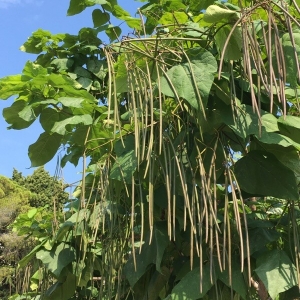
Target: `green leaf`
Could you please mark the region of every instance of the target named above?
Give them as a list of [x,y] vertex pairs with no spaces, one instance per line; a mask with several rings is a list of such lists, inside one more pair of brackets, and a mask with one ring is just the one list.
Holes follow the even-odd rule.
[[143,245],[142,250],[140,254],[136,250],[136,266],[137,268],[135,272],[133,258],[132,255],[124,267],[124,274],[128,280],[131,286],[133,287],[146,271],[149,264],[155,264],[157,271],[161,272],[161,263],[163,256],[165,250],[169,242],[167,231],[167,225],[165,221],[158,221],[160,222],[155,222],[153,230],[153,237],[152,241],[150,245],[149,244],[150,232],[148,235]]
[[281,133],[287,136],[297,143],[299,143],[300,145],[300,117],[287,115],[287,116],[284,117],[284,116],[279,117],[278,122],[278,126]]
[[65,119],[66,120],[56,122],[51,130],[51,132],[63,135],[67,132],[66,127],[68,125],[75,125],[79,124],[90,125],[94,122],[93,121],[92,117],[88,114],[83,114],[85,115],[78,115]]
[[56,133],[52,134],[50,134],[46,132],[43,132],[39,137],[37,141],[33,144],[29,146],[28,152],[29,157],[31,161],[31,167],[35,167],[44,165],[45,164],[53,158],[61,144],[62,136]]
[[199,38],[203,35],[204,31],[204,28],[200,27],[199,24],[200,23],[188,22],[187,22],[183,32],[184,36],[191,37],[199,37]]
[[141,25],[141,20],[137,18],[129,17],[124,17],[124,20],[129,27],[137,30],[141,30],[142,26]]
[[212,286],[216,280],[213,272],[213,281],[211,284],[210,267],[209,262],[203,266],[202,287],[202,292],[200,293],[200,267],[195,268],[186,275],[180,281],[173,289],[171,293],[171,300],[196,300],[203,297],[208,291]]
[[74,274],[68,273],[67,277],[63,282],[59,281],[57,282],[53,285],[46,291],[45,296],[43,299],[48,300],[67,300],[71,299],[74,294],[76,290],[76,277]]
[[266,252],[257,259],[255,272],[259,277],[264,284],[271,298],[274,299],[281,293],[297,285],[297,272],[295,267],[286,253],[282,250],[275,249]]
[[176,12],[167,12],[163,14],[163,15],[158,22],[159,24],[164,25],[181,24],[185,24],[189,19],[188,20],[188,15],[184,12],[179,12],[174,11]]
[[[237,28],[235,28],[232,34],[226,47],[226,49],[224,57],[225,60],[237,60],[241,58],[242,54],[242,50],[243,42],[241,30],[238,26]],[[225,25],[227,26],[222,26],[218,28],[216,33],[215,36],[215,41],[218,48],[219,53],[221,54],[224,48],[225,44],[230,32],[232,31],[232,26],[230,25]]]
[[[254,114],[252,107],[248,105],[240,105],[236,111],[236,115],[233,120],[231,110],[230,110],[225,113],[221,109],[220,113],[222,114],[224,123],[228,125],[234,132],[234,133],[243,138],[245,138],[250,135],[254,134],[260,136],[259,122],[259,118],[255,112]],[[278,131],[277,119],[274,115],[261,111],[261,119],[262,123],[261,132],[262,135],[266,133],[271,132]]]
[[23,75],[33,78],[33,77],[37,77],[39,75],[47,75],[48,73],[47,69],[39,65],[29,61],[27,61],[24,68],[22,72]]
[[13,95],[21,93],[24,89],[24,87],[30,79],[30,77],[22,75],[14,75],[10,76],[4,77],[0,79],[0,99],[4,99],[5,100]]
[[298,150],[300,150],[300,144],[299,144],[295,142],[287,136],[283,135],[274,132],[266,133],[267,132],[263,133],[261,137],[257,136],[258,140],[266,144],[277,144],[284,147],[288,147],[292,146],[296,148]]
[[30,105],[26,105],[23,110],[18,113],[19,117],[27,122],[30,122],[35,120],[36,118],[34,111]]
[[59,277],[60,274],[63,269],[64,268],[73,261],[75,260],[75,250],[69,245],[65,243],[60,243],[50,251],[45,250],[41,250],[36,253],[36,258],[42,261],[45,266],[49,271],[53,273],[55,277]]
[[[82,28],[81,28],[78,35],[79,39],[80,42],[84,44],[89,44],[86,46],[96,46],[98,47],[102,42],[97,36],[98,32],[97,30],[92,28],[86,27]],[[89,49],[88,52],[89,53],[90,53]],[[81,49],[83,49],[82,47]]]
[[[170,270],[167,266],[163,266],[161,270],[161,272],[155,271],[153,275],[151,275],[151,279],[148,281],[149,283],[147,287],[147,290],[145,290],[145,286],[141,284],[138,284],[139,286],[142,290],[142,294],[144,295],[143,299],[152,300],[162,299],[159,296],[161,291],[164,289],[168,282],[170,275]],[[134,289],[135,292],[136,290],[137,284]]]
[[20,47],[20,50],[29,53],[38,54],[40,53],[47,48],[46,46],[53,37],[50,31],[48,31],[41,29],[39,29],[33,33],[31,37],[29,37],[27,41]]
[[103,25],[110,21],[110,15],[108,13],[104,12],[99,9],[95,9],[92,14],[93,21],[94,27],[98,27]]
[[118,156],[110,172],[110,178],[115,179],[119,181],[123,181],[124,179],[127,183],[131,183],[132,177],[137,167],[138,163],[138,162],[137,158],[135,154],[135,150],[130,150],[130,151],[120,156]]
[[81,77],[84,77],[91,78],[91,75],[89,71],[88,71],[84,68],[80,66],[79,66],[74,69],[74,73]]
[[[28,109],[27,105],[27,101],[19,100],[14,102],[11,106],[12,107],[4,108],[3,111],[3,116],[5,119],[7,123],[11,124],[12,125],[8,128],[11,129],[23,129],[28,127],[34,122],[35,118],[29,118],[29,120],[24,120],[26,119],[26,115],[27,114],[23,115],[26,110],[29,109],[31,113],[31,108],[29,107]],[[21,113],[23,110],[23,114]]]
[[[275,229],[270,228],[256,227],[258,228],[253,228],[249,229],[249,238],[250,254],[252,254],[257,251],[264,249],[266,249],[266,245],[269,243],[276,241],[281,237],[280,233],[275,230]],[[260,223],[258,222],[253,222],[255,226],[255,223],[258,225]]]
[[104,80],[106,76],[108,71],[107,68],[107,63],[106,61],[102,61],[94,59],[92,59],[87,62],[87,69],[100,79],[103,80]]
[[50,133],[52,128],[56,122],[60,120],[60,116],[61,114],[55,109],[48,107],[41,112],[40,117],[40,122],[42,127],[45,131]]
[[35,255],[43,246],[46,242],[47,241],[46,239],[32,249],[29,253],[18,262],[18,268],[22,268],[28,265],[28,264]]
[[132,177],[137,167],[138,160],[135,154],[135,149],[134,147],[135,143],[135,139],[133,135],[129,135],[123,140],[124,146],[121,140],[119,140],[115,143],[114,148],[115,152],[117,156],[116,160],[110,172],[110,178],[115,179],[121,181],[125,180],[126,182],[131,183]]
[[[175,93],[180,97],[185,99],[192,107],[198,110],[203,106],[205,108],[210,91],[217,68],[217,64],[215,58],[211,53],[200,48],[195,48],[187,53],[191,62],[185,62],[174,66],[167,71],[166,75],[160,78],[160,82],[161,92],[167,96],[171,97],[175,97]],[[198,97],[197,88],[201,98]]]
[[82,88],[87,89],[85,90],[89,91],[92,85],[93,81],[92,79],[84,77],[81,77],[77,79],[78,83],[80,84]]
[[278,161],[273,154],[266,152],[254,150],[249,152],[246,156],[237,161],[234,167],[234,171],[238,182],[242,190],[251,194],[256,194],[290,200],[299,200],[299,195],[295,175],[291,170]]
[[121,156],[127,152],[135,149],[135,139],[133,135],[128,135],[123,139],[123,143],[121,140],[117,140],[114,145],[114,150],[117,156]]
[[[246,296],[248,288],[246,283],[242,272],[241,271],[241,267],[239,259],[239,257],[233,256],[231,260],[231,266],[227,265],[225,270],[219,274],[219,279],[223,282],[229,287],[233,287],[231,288],[238,293],[243,299],[246,299]],[[229,272],[229,268],[231,268],[231,283],[230,285]]]
[[69,58],[55,58],[51,63],[51,65],[55,65],[58,70],[61,71],[67,70],[71,68],[73,66],[74,62],[74,60]]
[[69,232],[73,229],[74,225],[74,223],[69,221],[65,221],[60,227],[57,231],[55,238],[54,236],[54,241],[57,242],[61,242],[64,238],[68,232]]
[[293,147],[283,147],[279,145],[276,144],[272,145],[256,143],[256,146],[258,146],[257,150],[262,150],[267,151],[275,155],[278,160],[284,165],[286,166],[293,171],[297,179],[297,183],[299,183],[300,181],[300,163],[298,151]]
[[199,13],[201,10],[206,9],[216,1],[214,0],[200,0],[202,1],[196,0],[190,0],[189,5],[189,9],[194,12],[197,13]]
[[112,42],[118,39],[121,34],[122,31],[120,27],[119,26],[115,26],[109,25],[109,26],[105,31],[105,32],[109,38],[111,42]]
[[82,103],[84,100],[83,98],[67,97],[61,97],[57,99],[63,106],[69,107],[82,108]]
[[130,17],[130,13],[125,10],[120,6],[118,5],[116,1],[112,1],[112,5],[106,5],[104,6],[105,10],[109,11],[110,12],[117,18],[123,20],[125,20],[126,17]]
[[96,4],[103,5],[107,4],[109,2],[107,1],[112,1],[110,0],[88,0],[91,4],[96,5]]
[[38,208],[34,208],[30,210],[27,212],[28,219],[29,217],[30,219],[34,217],[36,214],[38,210],[36,209]]
[[[298,65],[295,57],[295,53],[297,57],[298,62],[300,58],[300,32],[293,32],[292,34],[294,42],[294,47],[291,38],[291,37],[289,33],[285,33],[282,37],[281,41],[284,55],[286,72],[286,81],[290,86],[291,87],[295,88],[298,86],[298,82],[300,78],[298,78]],[[276,55],[274,55],[274,61],[276,67],[278,63],[277,61],[276,56]]]
[[238,13],[235,11],[234,11],[227,9],[222,8],[216,5],[210,5],[207,9],[203,18],[205,22],[212,23],[216,23],[222,21],[224,22],[231,21],[231,22],[237,20],[239,17]]
[[67,13],[68,16],[70,16],[81,13],[87,7],[97,4],[103,5],[107,3],[107,1],[105,0],[71,0],[70,3]]

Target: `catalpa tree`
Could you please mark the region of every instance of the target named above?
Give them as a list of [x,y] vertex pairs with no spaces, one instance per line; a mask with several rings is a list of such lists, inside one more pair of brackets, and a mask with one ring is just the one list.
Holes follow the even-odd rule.
[[[14,103],[3,110],[3,116],[13,129],[25,129],[38,119],[44,131],[28,149],[32,167],[44,165],[60,151],[64,153],[60,164],[83,162],[83,178],[75,193],[78,199],[70,205],[65,218],[51,235],[37,236],[39,243],[18,265],[24,268],[34,256],[41,265],[28,281],[26,297],[37,299],[170,299],[177,300],[224,299],[289,299],[299,296],[299,246],[300,110],[299,98],[300,12],[298,0],[244,1],[185,0],[181,1],[152,0],[144,2],[134,18],[114,0],[71,0],[67,15],[77,14],[94,5],[92,16],[94,28],[82,28],[77,35],[51,33],[45,30],[37,30],[22,46],[23,51],[37,55],[34,62],[27,62],[21,74],[1,78],[0,95],[2,99],[17,95]],[[112,24],[116,19],[127,24],[131,33],[123,33],[120,27]],[[38,216],[38,211],[32,211],[26,218],[33,220]]]

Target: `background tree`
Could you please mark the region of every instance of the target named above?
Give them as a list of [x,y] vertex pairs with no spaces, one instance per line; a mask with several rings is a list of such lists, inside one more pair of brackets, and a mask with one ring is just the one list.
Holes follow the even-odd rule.
[[[61,149],[65,150],[62,166],[68,162],[75,164],[83,158],[83,179],[77,190],[79,198],[66,217],[40,238],[38,246],[21,260],[24,267],[34,256],[43,266],[43,275],[31,278],[33,292],[47,300],[88,299],[160,299],[187,300],[228,298],[257,299],[298,297],[300,252],[299,235],[299,123],[299,58],[300,54],[299,23],[300,11],[296,1],[244,2],[232,0],[227,2],[203,1],[150,1],[139,8],[140,19],[131,17],[115,0],[76,1],[70,0],[68,15],[78,14],[89,6],[98,5],[92,14],[94,28],[82,28],[77,35],[55,34],[39,29],[21,46],[25,52],[39,54],[34,62],[27,62],[21,75],[4,77],[0,82],[0,96],[5,99],[17,94],[16,101],[2,113],[12,129],[27,128],[38,118],[44,131],[29,148],[29,156],[33,167],[45,164]],[[121,27],[112,25],[112,15],[133,28],[133,34],[121,39]],[[27,221],[20,217],[14,229],[20,230]],[[110,40],[109,45],[100,39]]]
[[1,285],[0,294],[0,299],[8,299],[9,294],[16,291],[21,287],[22,273],[16,272],[16,267],[19,260],[29,252],[33,245],[32,241],[25,240],[24,237],[18,236],[16,232],[14,232],[8,227],[12,223],[19,213],[25,212],[30,208],[29,201],[31,195],[30,191],[27,190],[6,177],[0,176],[0,287]]
[[53,177],[42,166],[34,170],[33,175],[24,176],[19,172],[15,169],[13,171],[12,180],[19,184],[19,185],[24,186],[27,190],[31,191],[31,197],[29,200],[30,205],[33,207],[43,207],[47,205],[52,209],[54,205],[57,209],[61,209],[66,204],[69,199],[69,194],[64,191],[67,185]]

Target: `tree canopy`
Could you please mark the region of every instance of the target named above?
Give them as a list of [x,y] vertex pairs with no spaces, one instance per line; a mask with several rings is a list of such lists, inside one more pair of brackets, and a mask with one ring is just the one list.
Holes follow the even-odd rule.
[[[30,191],[18,185],[11,180],[3,176],[0,176],[0,283],[1,287],[0,296],[1,299],[7,299],[9,295],[10,286],[16,286],[16,282],[15,269],[18,262],[27,252],[28,243],[21,237],[14,233],[9,229],[9,225],[12,223],[19,213],[25,212],[30,208],[29,201],[31,195]],[[19,275],[17,279],[20,279]]]
[[19,172],[15,169],[13,170],[12,179],[14,181],[21,186],[23,186],[32,193],[29,202],[32,207],[41,207],[48,206],[52,209],[56,207],[59,209],[63,209],[63,206],[68,202],[69,198],[69,194],[63,190],[68,186],[62,182],[54,177],[50,176],[49,172],[46,171],[43,166],[39,167],[40,168],[35,169],[32,175],[24,176]]
[[[38,119],[44,131],[28,149],[32,167],[44,165],[59,152],[64,154],[60,164],[83,162],[83,179],[75,192],[79,199],[70,204],[65,220],[56,221],[52,231],[33,231],[39,243],[19,264],[24,267],[35,256],[43,272],[36,270],[24,288],[33,299],[61,300],[76,299],[163,299],[182,300],[213,299],[257,299],[298,297],[300,250],[299,238],[300,122],[299,90],[300,70],[299,3],[295,0],[267,1],[159,0],[144,1],[135,18],[114,0],[71,0],[67,14],[71,16],[95,5],[92,14],[94,28],[83,27],[76,36],[65,33],[53,34],[43,29],[38,30],[20,47],[23,51],[37,55],[36,60],[27,62],[21,74],[4,77],[0,81],[0,96],[3,100],[16,94],[15,102],[2,112],[11,129],[25,129]],[[120,26],[114,24],[116,18],[131,28],[125,36]],[[25,219],[20,218],[15,229],[20,230]],[[40,212],[33,210],[28,217],[33,219]],[[18,294],[11,299],[23,299]]]

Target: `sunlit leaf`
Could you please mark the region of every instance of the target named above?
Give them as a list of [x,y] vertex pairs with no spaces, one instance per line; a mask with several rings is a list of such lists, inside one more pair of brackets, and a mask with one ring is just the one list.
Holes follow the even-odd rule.
[[31,37],[29,37],[25,43],[20,47],[20,50],[29,53],[38,54],[42,52],[44,49],[46,44],[51,38],[51,32],[46,30],[40,29],[38,29],[33,33]]
[[82,98],[61,97],[57,99],[61,104],[67,107],[74,107],[81,108],[82,106],[82,102],[85,100]]
[[181,24],[183,24],[187,22],[188,20],[188,15],[184,12],[176,12],[170,13],[172,12],[165,12],[159,21],[159,24],[166,25]]
[[262,124],[260,129],[259,122],[259,118],[257,114],[253,112],[252,106],[247,105],[240,105],[236,112],[236,115],[233,119],[232,113],[229,111],[223,113],[222,115],[224,123],[228,125],[236,134],[245,139],[248,135],[255,134],[259,136],[265,133],[278,131],[277,119],[274,115],[261,111],[261,118]]
[[[175,97],[175,92],[180,97],[184,98],[193,108],[198,109],[202,108],[200,102],[202,102],[203,107],[205,107],[217,67],[216,61],[212,54],[199,48],[194,48],[190,55],[190,63],[188,62],[183,63],[174,66],[168,70],[166,76],[160,78],[161,92],[167,96],[171,97]],[[196,90],[197,88],[201,98],[199,98]]]
[[255,272],[259,277],[264,284],[270,295],[273,300],[278,296],[278,294],[287,290],[296,285],[297,285],[297,273],[296,269],[294,265],[286,253],[282,250],[273,249],[264,253],[257,259]]
[[32,78],[37,76],[40,75],[46,75],[48,74],[47,69],[37,64],[33,63],[29,61],[25,64],[25,66],[22,72],[23,75],[27,76]]
[[124,17],[124,20],[129,27],[137,30],[141,30],[142,26],[141,25],[141,20],[137,18],[129,17]]
[[222,21],[224,22],[229,21],[233,21],[238,19],[238,13],[229,9],[221,8],[220,6],[214,5],[210,5],[206,10],[204,17],[204,21],[211,23],[221,22]]
[[14,75],[10,76],[4,77],[0,79],[0,99],[4,99],[5,100],[11,96],[19,93],[23,91],[24,87],[30,79],[30,77],[23,75]]
[[296,148],[298,150],[300,150],[300,144],[297,143],[288,137],[284,135],[273,132],[269,132],[271,133],[265,133],[261,135],[263,136],[257,136],[258,140],[259,140],[264,143],[269,144],[277,144],[284,147],[288,147],[292,146]]
[[91,125],[93,121],[92,117],[88,114],[84,114],[86,115],[79,115],[68,118],[62,121],[60,121],[56,122],[51,130],[51,132],[63,135],[67,132],[66,126],[69,125],[74,125],[78,124]]
[[26,122],[30,122],[35,120],[36,118],[33,108],[31,106],[27,105],[28,106],[25,106],[23,110],[18,113],[19,117],[26,121]]
[[58,277],[64,268],[75,259],[75,257],[74,248],[70,247],[68,244],[64,243],[60,243],[50,251],[45,250],[41,250],[36,253],[36,255],[37,259],[41,260],[47,269],[54,274],[55,277]]

